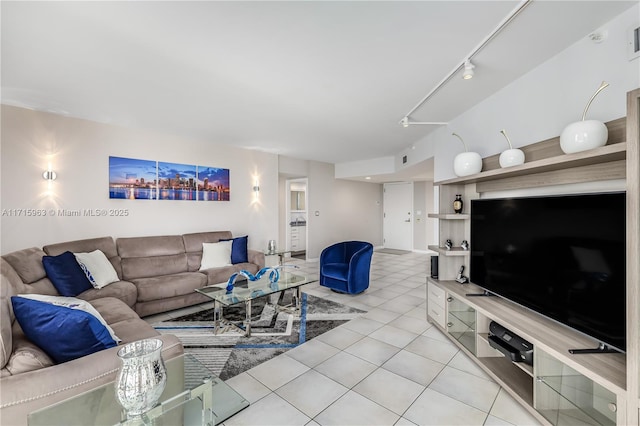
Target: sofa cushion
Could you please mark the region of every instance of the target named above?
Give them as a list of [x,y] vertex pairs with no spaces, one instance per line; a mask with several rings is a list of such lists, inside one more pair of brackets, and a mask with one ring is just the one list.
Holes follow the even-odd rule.
[[34,247],[17,251],[2,256],[14,269],[20,277],[23,282],[28,284],[33,283],[46,277],[46,272],[42,263],[42,259],[45,254],[43,250]]
[[[248,236],[241,237],[237,237],[232,239],[231,263],[233,264],[244,263],[248,263]],[[226,240],[220,240],[223,241],[228,241]]]
[[90,252],[97,250],[102,251],[109,260],[120,278],[122,277],[122,273],[120,261],[115,242],[113,238],[109,236],[103,237],[70,241],[43,246],[43,250],[46,254],[54,256],[69,251],[73,253]]
[[212,232],[203,232],[186,234],[182,235],[184,246],[188,260],[188,271],[198,271],[200,267],[202,254],[203,243],[215,243],[221,240],[227,240],[232,239],[232,233],[229,231],[216,231]]
[[123,338],[113,328],[113,324],[122,321],[132,319],[138,319],[139,317],[130,307],[117,298],[111,297],[102,297],[104,298],[97,299],[90,302],[93,307],[98,311],[104,320],[113,330],[116,335],[121,339]]
[[22,338],[15,338],[13,352],[6,366],[7,371],[12,375],[14,375],[47,367],[54,365],[53,360],[40,348],[22,336]]
[[119,281],[117,273],[103,252],[99,250],[95,250],[89,253],[75,253],[75,256],[80,266],[93,287],[100,289],[111,283]]
[[123,279],[130,281],[133,279],[169,275],[188,271],[186,252],[184,250],[184,244],[181,236],[160,236],[158,237],[149,237],[121,238],[117,239],[116,243],[121,260],[123,272]]
[[11,298],[14,314],[23,331],[27,338],[41,348],[57,363],[66,362],[117,345],[117,337],[95,309],[87,302],[76,298],[35,295],[18,295]]
[[76,296],[77,298],[88,301],[92,303],[97,300],[108,297],[116,298],[122,301],[130,307],[134,307],[137,299],[137,288],[133,283],[126,281],[118,281],[99,289],[92,288]]
[[92,284],[90,283],[82,269],[78,263],[73,253],[68,251],[56,256],[43,256],[42,260],[44,268],[49,278],[58,292],[63,296],[75,296],[82,292],[92,288]]
[[112,324],[114,331],[117,331],[119,337],[125,342],[132,342],[156,336],[159,334],[151,325],[137,317],[138,318],[127,319]]
[[346,281],[349,269],[349,263],[330,263],[322,266],[322,274],[330,278]]
[[185,272],[183,273],[153,277],[135,279],[131,281],[136,285],[138,292],[138,302],[144,302],[151,301],[189,294],[194,292],[196,288],[200,288],[207,285],[207,279],[205,275],[195,272]]
[[201,260],[200,271],[212,268],[222,267],[231,265],[231,258],[233,241],[228,240],[215,243],[203,243],[202,259]]

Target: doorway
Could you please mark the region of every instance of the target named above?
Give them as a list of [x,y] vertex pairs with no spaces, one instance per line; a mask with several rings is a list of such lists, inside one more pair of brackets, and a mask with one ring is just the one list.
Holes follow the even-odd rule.
[[307,239],[307,207],[308,203],[307,178],[300,178],[296,179],[289,179],[286,183],[285,209],[286,215],[286,250],[291,252],[291,257],[302,259],[306,259]]
[[383,244],[385,248],[404,250],[412,250],[413,246],[413,220],[412,216],[413,204],[413,182],[403,182],[401,183],[386,183],[383,187]]

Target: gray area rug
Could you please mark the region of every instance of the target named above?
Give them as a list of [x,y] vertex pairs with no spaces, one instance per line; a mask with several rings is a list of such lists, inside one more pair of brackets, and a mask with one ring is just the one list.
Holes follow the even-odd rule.
[[[186,352],[190,353],[221,379],[226,380],[289,350],[352,319],[360,316],[366,312],[322,298],[302,293],[300,318],[282,310],[276,311],[274,305],[267,301],[268,296],[252,301],[252,337],[245,337],[242,329],[232,325],[226,325],[220,333],[214,335],[213,310],[206,310],[174,319],[153,324],[157,331],[163,334],[174,334],[182,341]],[[223,309],[225,319],[241,326],[245,315],[244,303]],[[292,293],[288,291],[275,296],[280,307],[291,305]],[[277,302],[271,298],[269,302]]]
[[386,254],[401,255],[411,253],[411,251],[395,249],[383,248],[381,249],[376,249],[375,252],[380,253]]

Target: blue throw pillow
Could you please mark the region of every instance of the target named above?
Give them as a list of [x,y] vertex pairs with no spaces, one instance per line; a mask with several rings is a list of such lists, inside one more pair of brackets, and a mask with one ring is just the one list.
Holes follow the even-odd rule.
[[[52,296],[32,295],[11,296],[12,304],[15,316],[27,338],[38,346],[57,363],[62,363],[113,347],[117,345],[113,331],[103,323],[104,320],[85,310],[87,302],[72,298],[64,298]],[[61,301],[59,305],[43,300],[57,300]],[[70,299],[71,302],[64,305]]]
[[[231,239],[232,243],[231,262],[233,264],[244,263],[248,263],[248,252],[247,250],[248,236],[244,236],[242,237],[238,237]],[[222,239],[219,241],[229,241],[229,239]]]
[[71,252],[67,251],[57,256],[43,256],[42,262],[47,275],[60,295],[65,296],[75,296],[85,291],[93,288],[93,287],[77,261],[75,255]]

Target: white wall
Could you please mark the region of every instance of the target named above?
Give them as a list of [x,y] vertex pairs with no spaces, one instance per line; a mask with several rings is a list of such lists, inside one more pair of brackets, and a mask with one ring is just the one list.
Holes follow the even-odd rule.
[[433,182],[429,181],[426,184],[425,189],[426,193],[425,198],[425,206],[426,212],[424,216],[426,223],[426,244],[423,250],[427,250],[427,245],[438,245],[438,237],[437,232],[434,231],[437,229],[437,219],[427,218],[428,213],[434,213],[438,212],[438,208],[434,204],[434,187]]
[[[435,146],[435,165],[434,176],[435,182],[454,177],[453,162],[454,156],[463,151],[462,144],[450,134],[454,131],[461,135],[471,150],[478,152],[484,157],[499,153],[508,148],[507,143],[499,131],[505,128],[515,148],[558,136],[569,123],[580,120],[584,106],[603,80],[611,85],[600,93],[591,106],[587,118],[606,122],[626,115],[626,93],[640,86],[640,59],[629,61],[627,54],[627,33],[629,29],[640,24],[640,6],[634,6],[602,27],[608,31],[608,38],[602,44],[596,44],[589,40],[586,33],[584,38],[479,104],[432,133],[416,144],[416,152],[422,152],[424,156],[414,159],[418,161],[429,158],[429,145]],[[396,155],[396,161],[400,161],[403,153]],[[482,70],[476,69],[476,76],[480,76]]]
[[357,176],[363,176],[393,173],[396,171],[395,160],[394,156],[387,156],[368,160],[356,161],[335,164],[335,178],[347,178]]
[[426,188],[427,184],[431,185],[431,182],[419,181],[421,182],[414,182],[413,187],[413,250],[427,250],[427,226],[426,193]]
[[[176,234],[216,230],[231,230],[234,235],[249,235],[249,248],[265,249],[268,240],[274,238],[278,225],[278,159],[277,155],[236,148],[208,141],[188,139],[149,131],[135,130],[2,105],[1,178],[1,250],[3,254],[23,248],[71,240],[111,235],[117,237]],[[231,200],[227,202],[208,202],[153,200],[110,200],[108,189],[108,156],[116,156],[226,168],[230,169]],[[56,213],[61,209],[119,209],[128,212],[127,217],[62,217]],[[11,216],[16,209],[42,209],[48,214],[44,217]],[[41,177],[49,162],[58,175],[48,194],[48,183]],[[259,199],[255,202],[252,188],[256,177],[261,185]]]
[[319,258],[322,249],[337,241],[356,240],[362,240],[370,242],[375,246],[381,245],[382,239],[382,186],[378,184],[335,179],[333,164],[310,161],[308,177],[308,211],[307,215],[308,225],[307,259],[314,259]]

